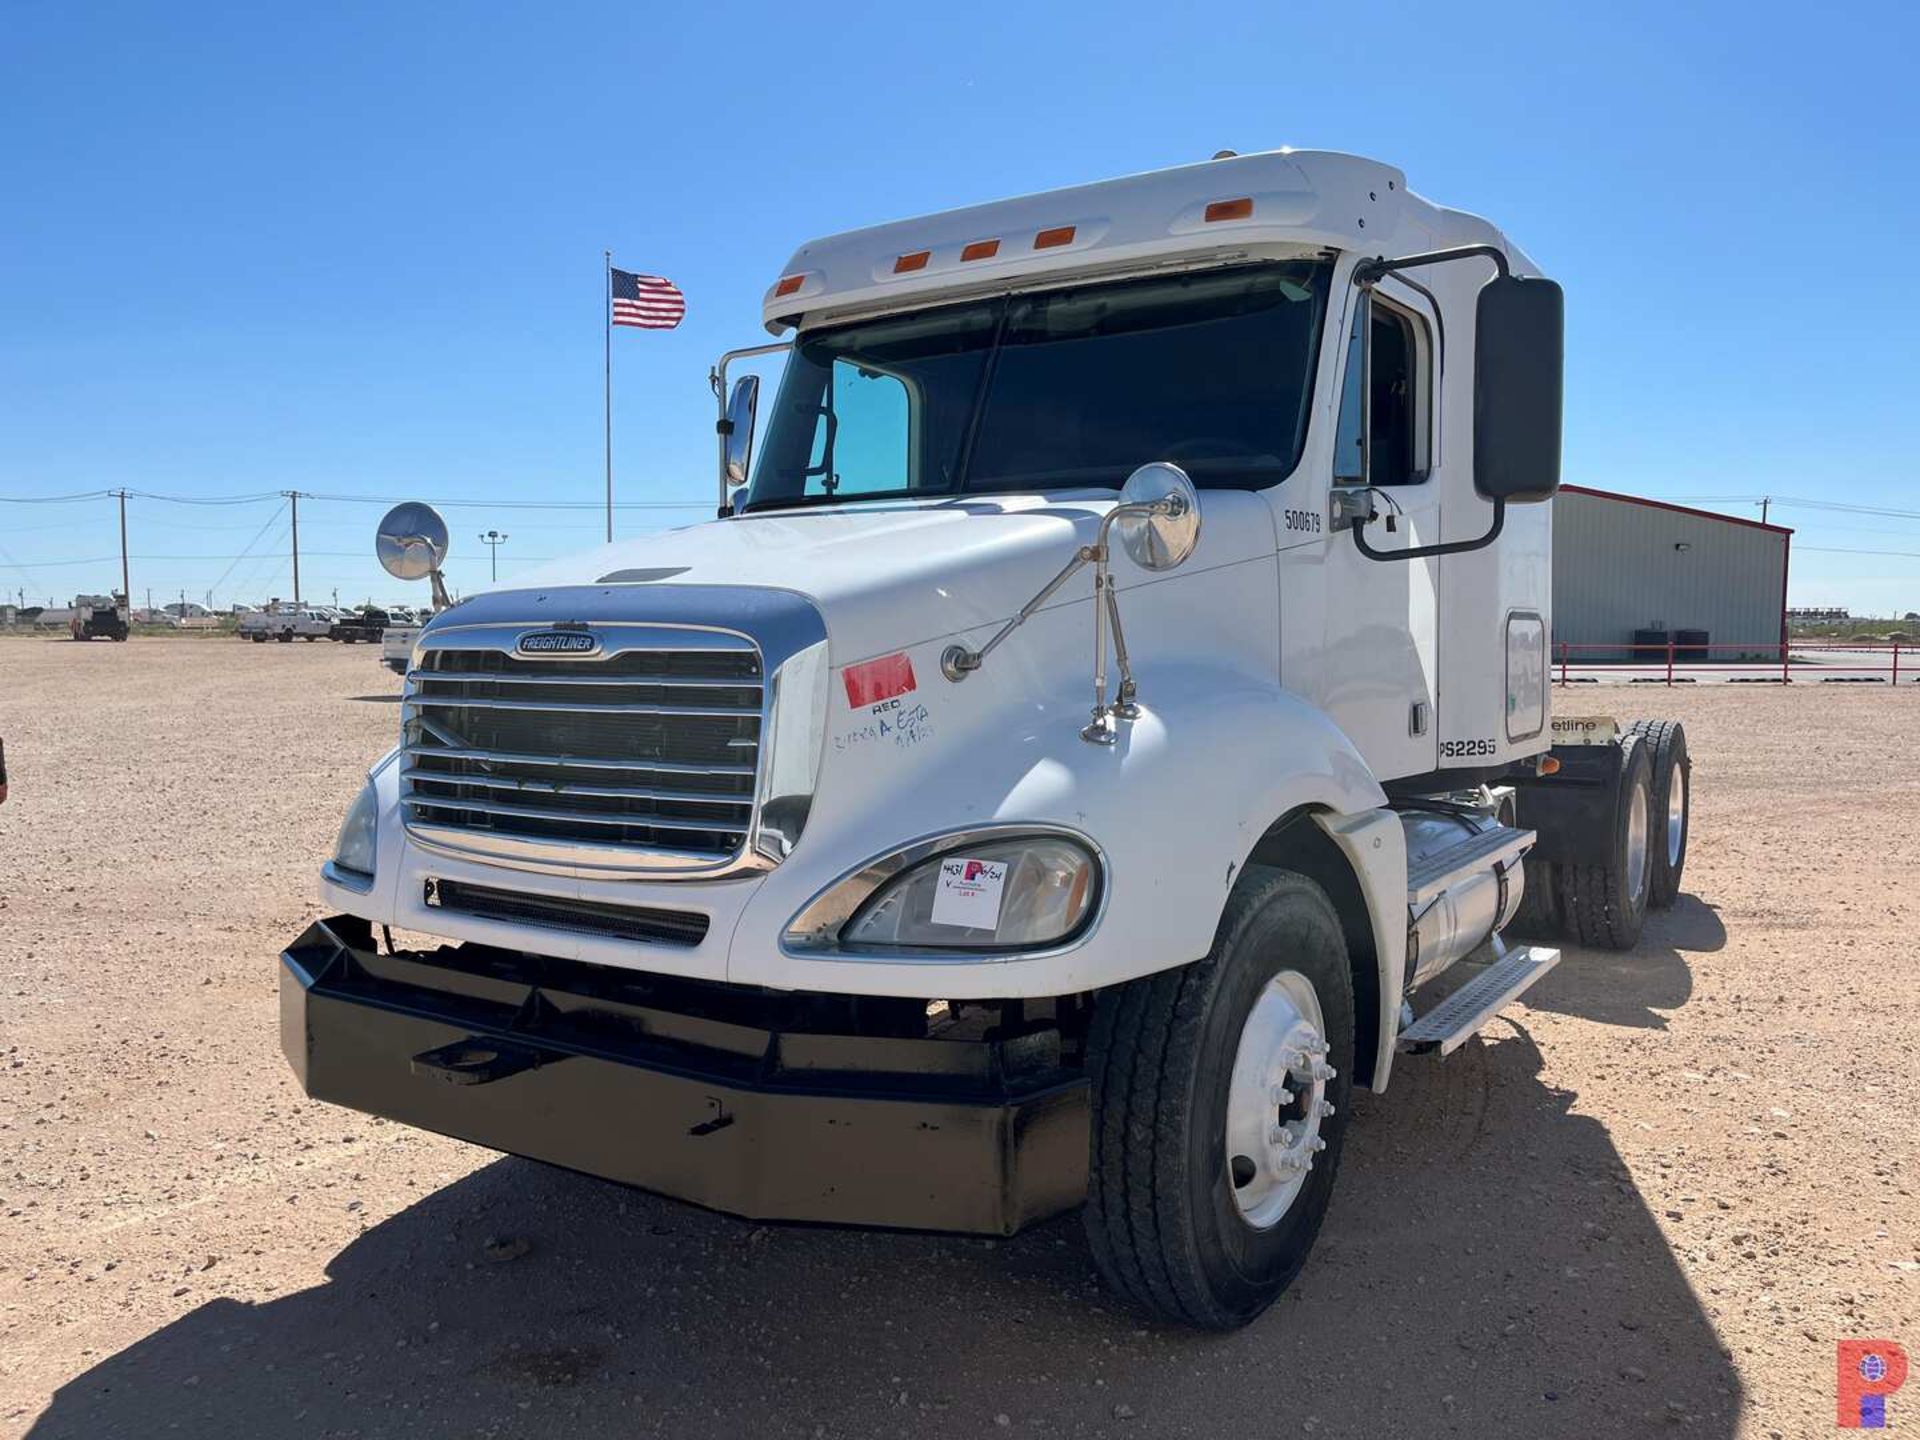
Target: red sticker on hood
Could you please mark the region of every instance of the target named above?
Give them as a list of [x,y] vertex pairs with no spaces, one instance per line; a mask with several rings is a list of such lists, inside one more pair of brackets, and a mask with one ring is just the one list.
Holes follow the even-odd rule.
[[913,691],[917,688],[914,673],[909,656],[904,652],[896,653],[846,667],[843,673],[849,705],[854,708],[865,708]]

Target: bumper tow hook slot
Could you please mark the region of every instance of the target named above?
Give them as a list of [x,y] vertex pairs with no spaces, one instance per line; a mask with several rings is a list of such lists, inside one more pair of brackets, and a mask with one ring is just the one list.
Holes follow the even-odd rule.
[[720,1099],[709,1096],[706,1102],[711,1112],[707,1118],[689,1128],[688,1135],[692,1137],[705,1137],[733,1125],[735,1116],[727,1112]]
[[487,1084],[539,1066],[543,1058],[537,1051],[470,1037],[415,1055],[409,1064],[413,1073],[456,1085],[467,1086]]

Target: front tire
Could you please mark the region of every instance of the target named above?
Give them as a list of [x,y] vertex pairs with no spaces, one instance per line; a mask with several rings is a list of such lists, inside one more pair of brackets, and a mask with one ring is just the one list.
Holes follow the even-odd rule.
[[1093,1084],[1092,1149],[1085,1226],[1096,1265],[1113,1291],[1165,1320],[1221,1331],[1245,1325],[1267,1309],[1303,1267],[1329,1204],[1350,1105],[1355,1031],[1351,972],[1339,919],[1321,888],[1296,873],[1250,867],[1227,904],[1208,956],[1188,966],[1130,982],[1101,994],[1089,1038],[1088,1067]]

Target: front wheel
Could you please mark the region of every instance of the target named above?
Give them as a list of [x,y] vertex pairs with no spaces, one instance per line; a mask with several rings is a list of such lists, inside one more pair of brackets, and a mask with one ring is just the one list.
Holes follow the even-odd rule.
[[1092,1149],[1085,1225],[1096,1264],[1111,1289],[1163,1319],[1207,1329],[1235,1329],[1259,1316],[1300,1272],[1328,1207],[1349,1109],[1355,1032],[1351,973],[1339,920],[1322,889],[1297,873],[1251,867],[1229,901],[1208,956],[1193,964],[1122,985],[1100,995],[1089,1040],[1088,1067],[1093,1086]]

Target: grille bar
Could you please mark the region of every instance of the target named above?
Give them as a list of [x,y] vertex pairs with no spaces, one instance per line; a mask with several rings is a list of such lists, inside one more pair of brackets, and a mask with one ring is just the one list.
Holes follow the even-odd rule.
[[603,687],[657,687],[675,689],[696,688],[760,692],[760,682],[751,678],[691,678],[647,674],[591,676],[574,673],[504,673],[461,671],[439,673],[428,671],[418,674],[416,680],[431,684],[468,684]]
[[757,703],[753,709],[664,705],[622,702],[609,703],[539,700],[512,700],[415,693],[410,698],[414,706],[482,710],[538,711],[543,712],[737,718],[758,712]]
[[628,760],[569,755],[550,755],[469,747],[411,744],[402,748],[408,758],[442,758],[508,764],[610,770],[638,770],[672,774],[750,777],[757,773],[754,765],[705,765],[641,759]]
[[403,803],[418,810],[423,809],[620,828],[647,828],[699,833],[745,834],[746,824],[725,824],[712,820],[701,821],[665,818],[652,814],[625,814],[574,809],[503,805],[493,802],[413,793],[402,797]]
[[[400,778],[409,782],[454,786],[466,786],[559,796],[572,795],[742,807],[752,805],[752,795],[622,786],[586,784],[521,777],[465,773],[408,766],[401,771]],[[431,797],[421,794],[423,802]]]

